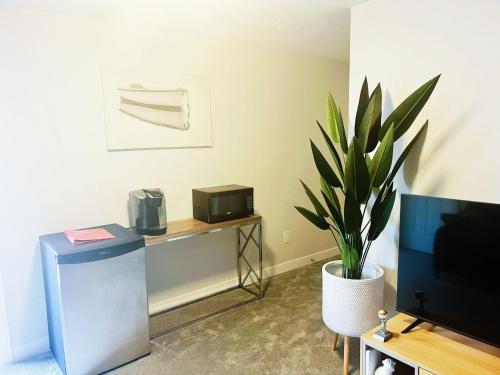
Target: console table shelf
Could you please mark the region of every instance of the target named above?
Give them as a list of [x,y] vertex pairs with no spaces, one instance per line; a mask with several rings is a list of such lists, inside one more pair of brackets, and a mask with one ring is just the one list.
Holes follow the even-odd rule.
[[[247,217],[211,224],[194,219],[189,219],[167,222],[167,234],[156,236],[144,236],[146,247],[163,244],[172,241],[184,239],[199,235],[217,232],[227,228],[236,228],[236,264],[238,275],[238,285],[216,293],[217,294],[230,291],[239,288],[248,292],[251,298],[216,312],[219,313],[260,299],[264,296],[262,267],[263,257],[262,224],[262,217],[259,215],[253,215]],[[216,313],[211,313],[171,328],[166,329],[152,335],[151,338],[155,338],[191,324],[211,316]],[[215,295],[211,295],[156,313],[150,316],[156,316],[214,296]],[[250,252],[252,249],[257,251],[256,256],[251,256]],[[252,261],[255,257],[257,261]]]
[[[394,337],[385,343],[375,340],[371,335],[380,328],[378,326],[361,336],[361,374],[365,375],[365,350],[372,348],[412,367],[417,375],[474,375],[500,375],[500,349],[445,329],[428,323],[423,323],[406,334],[400,334],[402,330],[416,319],[404,314],[399,314],[388,321],[387,326],[388,330],[394,333]],[[490,322],[494,325],[498,322]]]
[[188,219],[173,221],[167,223],[167,234],[156,236],[144,236],[146,246],[150,246],[165,242],[191,237],[200,234],[216,232],[226,228],[245,226],[251,224],[260,223],[262,219],[260,215],[253,215],[247,217],[211,224],[194,219]]

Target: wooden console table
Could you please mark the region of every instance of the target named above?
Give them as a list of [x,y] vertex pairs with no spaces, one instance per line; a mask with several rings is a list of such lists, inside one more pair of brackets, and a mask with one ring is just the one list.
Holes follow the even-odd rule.
[[[189,219],[167,222],[167,234],[156,236],[144,236],[146,247],[188,238],[199,235],[217,232],[229,228],[236,228],[237,242],[236,250],[237,254],[238,285],[217,293],[218,294],[240,288],[253,295],[253,298],[244,301],[225,309],[218,311],[217,313],[225,311],[262,298],[263,297],[262,270],[263,249],[262,234],[262,217],[258,215],[253,215],[248,217],[232,220],[211,224],[193,219]],[[258,265],[254,266],[246,255],[246,252],[251,240],[258,250]],[[151,338],[155,338],[172,331],[213,315],[212,313],[159,333]],[[154,314],[157,315],[180,308],[207,298],[214,296],[214,294],[209,296],[186,303]],[[242,229],[248,226],[248,229]]]
[[[399,314],[388,321],[387,326],[388,330],[394,333],[394,337],[384,344],[372,338],[372,334],[380,328],[378,326],[362,335],[361,340],[361,354],[360,359],[361,375],[366,375],[365,359],[366,355],[366,350],[372,348],[403,363],[406,371],[396,371],[396,373],[409,373],[417,375],[500,375],[500,349],[445,329],[428,323],[423,323],[406,334],[400,334],[402,330],[416,319],[404,314]],[[485,324],[497,324],[497,322],[485,322]]]

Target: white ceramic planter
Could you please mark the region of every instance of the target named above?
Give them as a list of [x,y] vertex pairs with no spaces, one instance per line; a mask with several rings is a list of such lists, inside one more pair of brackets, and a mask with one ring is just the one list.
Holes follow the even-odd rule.
[[325,263],[322,268],[322,311],[323,319],[328,328],[337,333],[344,336],[354,337],[358,337],[368,330],[376,326],[379,322],[377,315],[378,310],[383,307],[384,272],[382,268],[371,264],[366,263],[363,272],[362,278],[358,280],[346,279],[342,277],[342,264],[340,260]]

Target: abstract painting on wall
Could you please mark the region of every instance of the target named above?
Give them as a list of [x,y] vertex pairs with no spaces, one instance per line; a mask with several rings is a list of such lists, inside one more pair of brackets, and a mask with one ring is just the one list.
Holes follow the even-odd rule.
[[108,150],[119,150],[165,148],[208,147],[212,145],[210,94],[210,85],[208,80],[200,77],[185,75],[175,75],[152,69],[138,69],[107,67],[102,67],[102,82],[107,146]]

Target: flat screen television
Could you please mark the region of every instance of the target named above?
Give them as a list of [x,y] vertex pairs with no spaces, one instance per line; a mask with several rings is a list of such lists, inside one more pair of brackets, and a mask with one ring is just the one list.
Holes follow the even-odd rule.
[[493,345],[500,348],[500,204],[495,204],[449,199],[403,194],[401,201],[397,296],[397,310],[417,318],[415,325],[423,320]]

